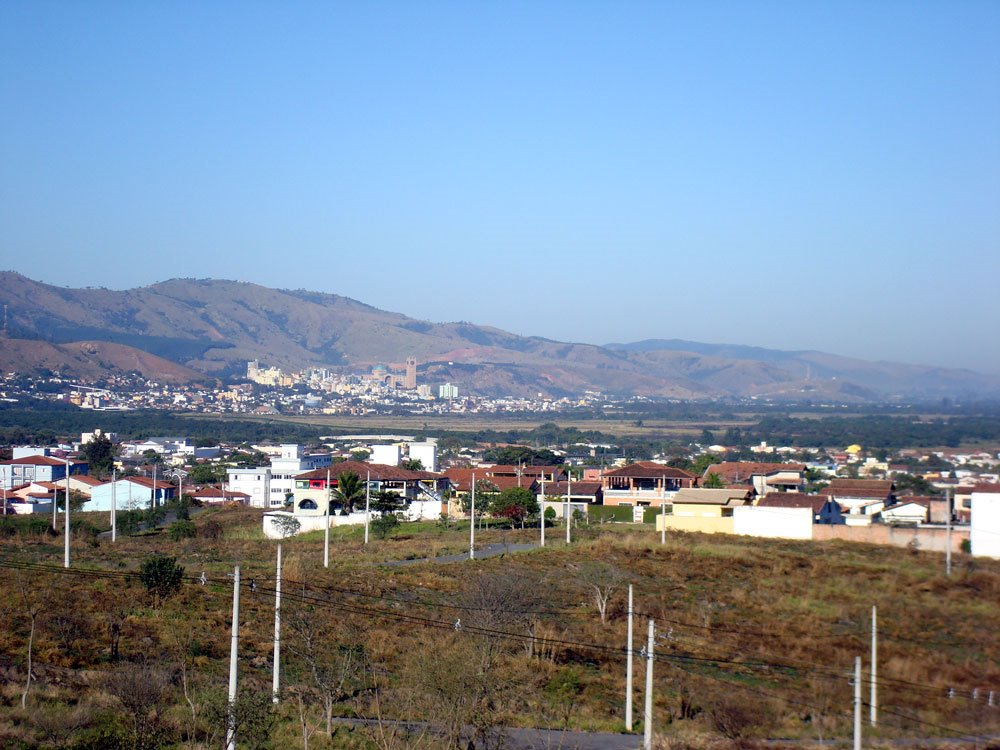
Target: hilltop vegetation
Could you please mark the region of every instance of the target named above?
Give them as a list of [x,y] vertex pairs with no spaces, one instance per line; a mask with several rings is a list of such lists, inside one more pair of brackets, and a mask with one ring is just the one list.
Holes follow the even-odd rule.
[[[880,606],[880,738],[997,731],[999,709],[986,706],[986,690],[1000,685],[1000,564],[959,559],[952,580],[944,579],[940,555],[859,545],[780,542],[717,536],[671,535],[664,546],[648,526],[598,525],[578,529],[568,549],[554,530],[546,549],[469,562],[384,567],[380,562],[466,551],[468,524],[406,524],[388,539],[363,546],[360,529],[334,530],[331,569],[322,568],[322,534],[303,535],[284,543],[282,704],[270,710],[274,544],[260,537],[258,512],[227,508],[200,514],[184,535],[161,533],[109,541],[80,535],[74,543],[74,572],[22,565],[61,562],[61,540],[29,533],[1,540],[0,597],[6,627],[0,635],[3,688],[0,709],[0,743],[7,747],[210,747],[219,744],[228,660],[232,567],[240,563],[243,580],[240,655],[242,746],[251,747],[308,747],[417,747],[390,719],[427,720],[437,734],[422,737],[420,747],[449,746],[467,725],[481,732],[500,725],[620,731],[623,713],[626,581],[636,590],[636,648],[643,644],[646,618],[656,621],[655,727],[677,747],[706,747],[713,742],[780,736],[806,741],[850,735],[850,672],[855,655],[867,656],[869,607]],[[149,592],[139,580],[140,563],[159,553],[185,569],[178,593]],[[537,531],[486,529],[479,543],[534,541]],[[333,740],[326,737],[328,715],[369,718],[369,726],[345,727],[332,722]],[[642,663],[636,662],[636,728],[641,730]],[[22,710],[29,640],[35,675]],[[140,704],[132,696],[138,684],[146,685]],[[606,596],[604,619],[598,610],[599,591]]]

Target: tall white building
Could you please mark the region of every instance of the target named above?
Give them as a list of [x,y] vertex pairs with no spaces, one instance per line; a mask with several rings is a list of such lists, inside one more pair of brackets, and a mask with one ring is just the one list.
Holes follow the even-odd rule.
[[243,492],[250,496],[249,504],[253,507],[266,508],[279,508],[284,506],[286,497],[291,497],[294,489],[294,477],[302,473],[331,466],[331,454],[305,454],[301,446],[293,444],[282,444],[278,455],[272,457],[270,466],[245,469],[227,469],[227,490]]

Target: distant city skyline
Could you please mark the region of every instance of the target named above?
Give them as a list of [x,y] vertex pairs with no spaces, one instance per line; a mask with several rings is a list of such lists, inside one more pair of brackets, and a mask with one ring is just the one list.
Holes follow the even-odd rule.
[[598,344],[677,338],[1000,372],[1000,95],[1000,3],[908,3],[522,4],[128,4],[7,3],[0,7],[0,93],[8,107],[0,126],[0,266],[58,286],[132,288],[176,277],[221,278],[340,294],[384,309],[435,322],[466,320],[520,334]]

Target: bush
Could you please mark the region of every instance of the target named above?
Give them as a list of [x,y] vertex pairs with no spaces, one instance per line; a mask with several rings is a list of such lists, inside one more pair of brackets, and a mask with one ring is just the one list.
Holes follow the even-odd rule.
[[372,520],[370,525],[372,530],[379,539],[385,539],[400,523],[399,518],[394,514],[388,513]]
[[155,555],[143,561],[140,571],[139,579],[153,599],[155,605],[177,592],[180,588],[183,577],[184,568],[176,564],[176,558],[160,555]]
[[194,538],[196,535],[196,526],[191,520],[178,520],[170,526],[169,531],[170,538],[174,541],[180,541],[184,539]]

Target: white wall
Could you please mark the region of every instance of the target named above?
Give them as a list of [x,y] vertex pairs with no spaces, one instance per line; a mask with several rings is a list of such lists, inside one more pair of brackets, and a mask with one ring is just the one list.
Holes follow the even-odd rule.
[[406,519],[411,521],[420,520],[439,520],[444,511],[445,505],[439,501],[413,501],[407,508],[405,514]]
[[970,539],[972,555],[996,558],[1000,558],[1000,493],[973,492],[971,498],[971,528]]
[[400,462],[401,450],[398,445],[372,445],[372,454],[370,460],[371,463],[393,466],[398,466]]
[[813,515],[811,508],[787,508],[748,506],[734,508],[734,530],[736,534],[760,537],[795,539],[812,539]]
[[433,472],[437,472],[436,454],[437,446],[432,443],[415,443],[409,443],[409,458],[421,461],[425,471]]

